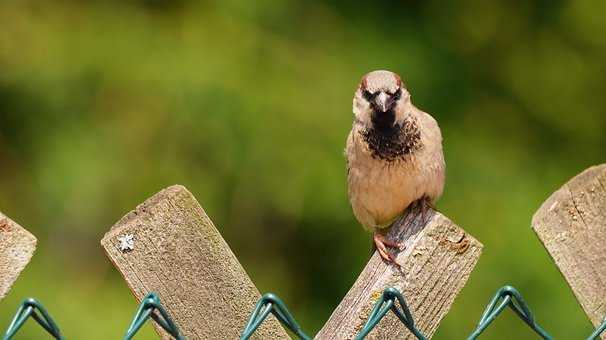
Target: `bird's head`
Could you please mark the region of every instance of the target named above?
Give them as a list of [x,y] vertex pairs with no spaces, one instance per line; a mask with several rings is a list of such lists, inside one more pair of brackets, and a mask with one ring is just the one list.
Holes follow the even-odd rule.
[[401,125],[405,118],[407,107],[410,103],[410,94],[404,86],[399,76],[393,72],[382,70],[367,73],[362,79],[355,93],[353,101],[353,111],[357,121],[367,127],[372,127],[378,130],[388,131],[397,125]]

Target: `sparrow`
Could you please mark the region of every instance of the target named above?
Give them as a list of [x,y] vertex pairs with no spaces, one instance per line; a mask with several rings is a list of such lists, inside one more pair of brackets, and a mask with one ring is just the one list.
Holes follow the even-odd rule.
[[348,195],[355,216],[365,229],[372,232],[376,248],[383,259],[395,263],[395,256],[388,252],[387,247],[403,250],[403,245],[386,239],[386,232],[393,221],[405,214],[408,207],[417,202],[428,208],[433,206],[442,193],[445,181],[445,163],[443,153],[441,132],[437,122],[431,115],[416,108],[411,101],[411,95],[398,75],[390,71],[378,70],[366,74],[362,79],[355,93],[353,100],[354,122],[346,144]]

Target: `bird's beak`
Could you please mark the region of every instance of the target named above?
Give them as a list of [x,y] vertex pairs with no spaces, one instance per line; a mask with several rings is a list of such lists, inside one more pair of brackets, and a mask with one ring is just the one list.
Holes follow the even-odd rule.
[[375,103],[377,108],[381,110],[383,112],[387,112],[389,107],[389,96],[384,92],[380,92],[375,99]]

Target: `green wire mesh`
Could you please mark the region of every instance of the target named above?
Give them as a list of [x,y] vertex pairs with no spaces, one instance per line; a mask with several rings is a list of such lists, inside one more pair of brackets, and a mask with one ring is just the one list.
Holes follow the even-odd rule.
[[28,298],[22,302],[3,337],[3,340],[11,340],[27,320],[30,316],[41,326],[57,340],[65,340],[58,327],[45,308],[40,302],[32,298]]
[[514,287],[507,285],[498,290],[485,310],[476,329],[468,338],[468,340],[473,340],[478,338],[483,332],[497,317],[506,307],[510,307],[517,315],[521,319],[533,330],[541,337],[546,340],[552,340],[552,337],[535,322],[534,317],[521,295]]
[[[514,287],[507,285],[497,291],[486,308],[477,327],[466,340],[476,340],[484,331],[500,314],[507,307],[511,308],[516,314],[521,319],[544,340],[552,340],[551,336],[535,322],[534,317],[527,304],[521,295]],[[354,340],[363,340],[380,322],[386,315],[391,310],[414,336],[419,340],[426,340],[425,336],[415,325],[414,320],[402,294],[396,288],[390,287],[384,290],[380,298],[375,304],[364,326],[356,336]],[[302,340],[312,339],[303,332],[280,298],[269,292],[263,296],[256,305],[254,310],[239,340],[248,340],[271,312],[279,321]],[[603,322],[586,340],[597,340],[602,333],[606,331],[606,318]]]
[[132,339],[142,326],[151,318],[175,339],[179,340],[183,340],[185,339],[180,333],[178,329],[160,302],[160,299],[157,294],[152,292],[147,295],[140,304],[136,313],[123,339],[128,340]]
[[[390,310],[397,316],[400,320],[415,336],[418,340],[426,340],[425,336],[416,327],[412,316],[402,294],[396,288],[389,287],[384,290],[379,300],[375,304],[366,323],[355,339],[360,340],[364,339],[380,322]],[[397,308],[396,301],[399,303],[401,309]]]
[[[535,322],[533,314],[519,292],[511,286],[504,286],[497,291],[485,310],[477,327],[467,339],[476,340],[484,331],[500,314],[507,307],[511,308],[522,320],[542,338],[546,340],[552,340],[552,337]],[[380,298],[375,304],[364,326],[355,339],[362,340],[375,328],[390,310],[396,315],[418,340],[426,340],[425,336],[416,327],[412,316],[403,296],[397,289],[391,287],[385,289]],[[270,293],[264,295],[258,302],[241,336],[240,340],[248,340],[271,313],[286,327],[301,340],[312,340],[301,329],[290,312],[280,298]],[[161,304],[158,295],[150,292],[142,301],[123,339],[130,340],[150,318],[158,324],[176,340],[186,340]],[[27,320],[31,317],[50,334],[57,340],[65,340],[56,324],[42,304],[31,297],[22,302],[4,335],[2,340],[11,340]],[[586,340],[597,340],[606,330],[606,318],[603,322]]]
[[605,331],[606,331],[606,318],[605,318],[602,324],[597,328],[595,330],[587,339],[588,340],[593,340],[598,339],[601,334]]
[[240,340],[248,340],[271,313],[286,327],[300,339],[305,340],[311,340],[311,338],[305,334],[297,323],[294,318],[280,298],[274,294],[270,293],[267,293],[258,301],[242,333]]

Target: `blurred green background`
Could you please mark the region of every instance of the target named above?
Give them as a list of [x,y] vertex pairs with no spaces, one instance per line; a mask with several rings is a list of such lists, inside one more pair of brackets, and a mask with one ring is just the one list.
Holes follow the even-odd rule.
[[[606,39],[605,1],[593,1],[349,1],[269,0],[253,1],[6,1],[0,2],[0,210],[35,234],[40,239],[37,253],[7,297],[0,302],[0,328],[4,330],[22,298],[34,295],[44,302],[69,339],[117,339],[124,333],[137,305],[127,287],[101,251],[99,239],[122,216],[161,188],[177,183],[187,186],[202,204],[261,291],[272,291],[282,296],[308,334],[317,332],[352,284],[370,255],[370,237],[355,220],[347,200],[343,148],[352,121],[351,98],[360,77],[372,69],[389,69],[401,74],[413,95],[414,104],[435,116],[442,127],[448,170],[447,186],[438,208],[485,244],[484,253],[469,281],[436,334],[436,339],[462,339],[472,331],[491,295],[503,284],[513,284],[524,294],[542,326],[558,338],[585,338],[593,329],[557,269],[530,228],[530,217],[551,192],[584,168],[606,161]],[[484,339],[534,338],[533,334],[509,311],[486,332]],[[23,329],[20,339],[46,339],[41,329],[30,323]],[[148,325],[142,338],[156,338]]]

